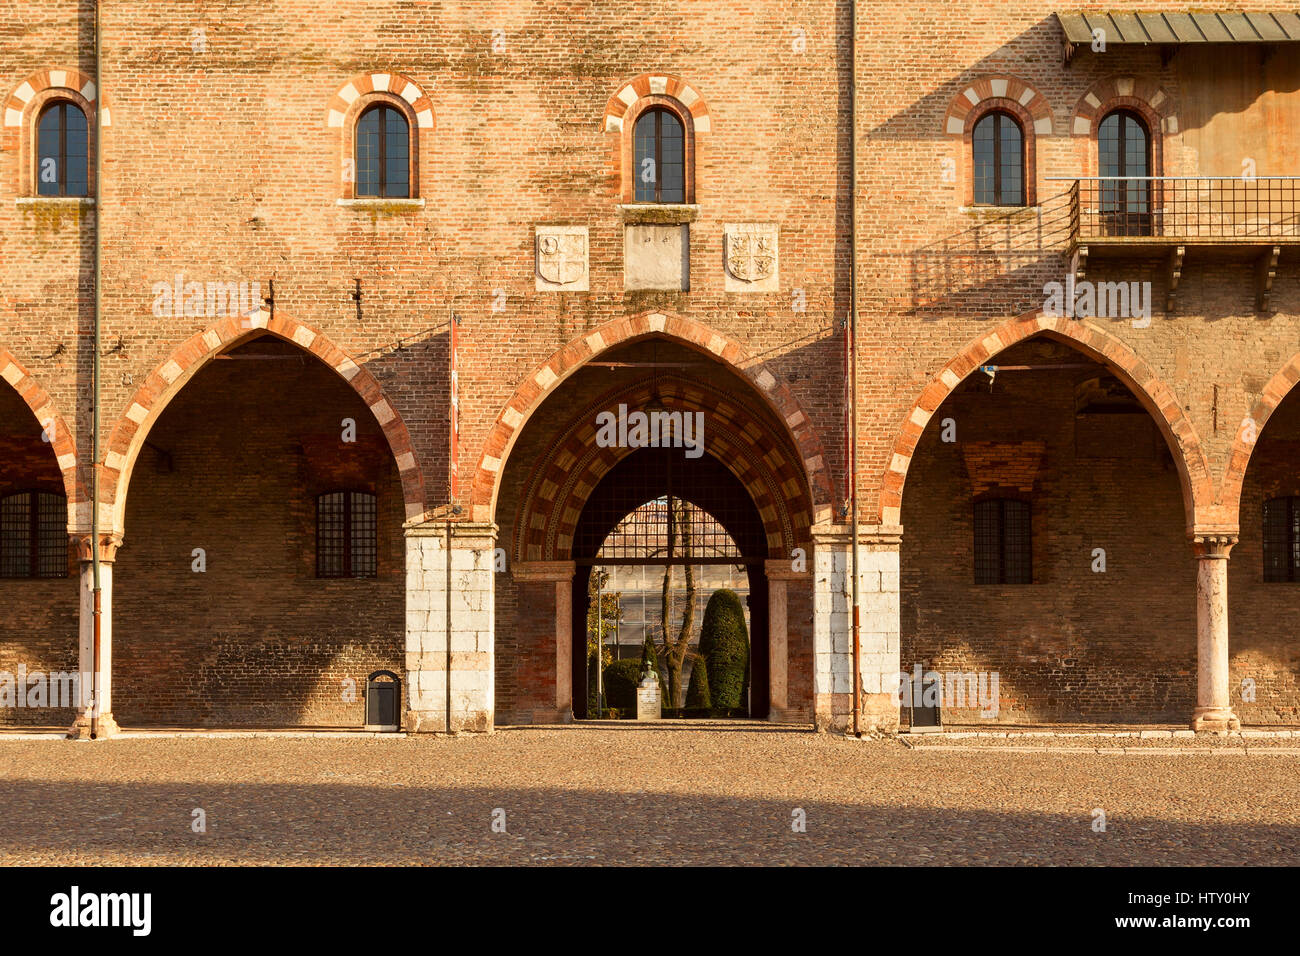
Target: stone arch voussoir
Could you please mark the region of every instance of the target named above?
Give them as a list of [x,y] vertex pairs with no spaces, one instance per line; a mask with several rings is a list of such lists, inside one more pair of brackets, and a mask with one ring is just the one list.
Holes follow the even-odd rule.
[[1182,486],[1188,534],[1199,528],[1202,515],[1211,515],[1214,503],[1214,484],[1199,436],[1170,385],[1162,380],[1143,360],[1126,345],[1096,327],[1073,319],[1032,312],[1006,323],[969,344],[938,373],[914,403],[903,420],[880,485],[879,514],[884,525],[900,524],[903,488],[911,461],[924,429],[946,398],[973,372],[1010,346],[1033,336],[1047,336],[1070,345],[1111,369],[1128,386],[1154,419],[1171,450]]
[[133,396],[110,435],[104,459],[101,503],[112,516],[112,532],[124,533],[125,503],[132,469],[149,431],[172,399],[195,374],[220,353],[261,329],[293,344],[327,364],[365,401],[381,428],[394,455],[403,491],[406,517],[412,518],[425,512],[423,479],[406,425],[373,376],[329,340],[324,334],[279,312],[273,317],[264,310],[252,315],[230,317],[185,341],[150,375]]

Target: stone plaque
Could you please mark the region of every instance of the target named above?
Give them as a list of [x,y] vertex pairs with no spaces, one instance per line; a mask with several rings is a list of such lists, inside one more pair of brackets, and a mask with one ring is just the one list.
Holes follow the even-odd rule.
[[656,290],[689,291],[689,226],[685,224],[642,224],[625,225],[625,290]]
[[588,229],[583,226],[537,226],[535,232],[536,260],[536,291],[589,291]]
[[659,683],[654,674],[648,674],[639,683],[637,691],[637,721],[659,720],[662,716]]
[[778,226],[774,223],[750,223],[746,224],[724,224],[724,282],[726,292],[779,292],[778,253]]

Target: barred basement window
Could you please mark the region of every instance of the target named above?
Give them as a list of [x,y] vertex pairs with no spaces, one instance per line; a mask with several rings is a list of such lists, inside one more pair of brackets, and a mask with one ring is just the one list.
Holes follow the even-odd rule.
[[362,113],[356,124],[356,196],[364,197],[410,198],[410,193],[410,129],[406,118],[394,107],[378,104]]
[[37,125],[37,196],[84,197],[88,195],[88,126],[86,116],[76,104],[60,99],[47,105],[40,114]]
[[1274,498],[1265,502],[1263,512],[1263,542],[1264,582],[1291,582],[1300,581],[1300,496]]
[[357,491],[340,491],[320,495],[317,499],[317,576],[323,578],[350,578],[373,577],[377,575],[377,508],[375,495]]
[[974,512],[974,556],[976,584],[1032,584],[1032,538],[1031,507],[1029,503],[1017,499],[995,498],[976,502]]
[[53,578],[66,577],[68,573],[67,509],[65,496],[55,493],[35,491],[25,491],[0,498],[0,578]]
[[973,165],[974,181],[973,200],[976,205],[1021,206],[1025,203],[1025,160],[1024,137],[1020,124],[1010,115],[1002,112],[991,112],[978,121],[973,130]]

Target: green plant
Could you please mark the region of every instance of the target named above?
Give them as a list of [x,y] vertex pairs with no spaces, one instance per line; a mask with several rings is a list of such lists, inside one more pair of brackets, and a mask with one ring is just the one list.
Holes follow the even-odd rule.
[[706,660],[703,656],[698,656],[694,663],[688,685],[685,702],[685,709],[695,709],[706,710],[710,708],[710,693]]
[[641,673],[641,661],[634,659],[615,661],[604,668],[604,685],[606,701],[610,708],[635,711],[637,688]]
[[745,707],[746,673],[749,661],[749,644],[743,606],[738,595],[729,589],[719,589],[713,593],[706,607],[698,652],[707,660],[707,675],[711,707],[715,710],[733,710]]

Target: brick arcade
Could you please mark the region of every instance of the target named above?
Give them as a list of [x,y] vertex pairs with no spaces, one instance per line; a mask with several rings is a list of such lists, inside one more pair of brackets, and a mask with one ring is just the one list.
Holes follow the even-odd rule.
[[[672,487],[730,527],[747,557],[758,710],[771,720],[843,730],[852,709],[850,469],[856,466],[863,726],[892,733],[909,719],[891,692],[911,669],[998,674],[998,713],[944,712],[962,723],[1176,723],[1204,730],[1300,724],[1300,397],[1300,19],[1280,0],[1253,3],[1260,17],[1208,37],[1133,44],[1098,12],[1111,41],[1098,50],[1077,42],[1077,24],[1041,0],[978,4],[968,13],[859,1],[854,44],[849,0],[662,0],[637,18],[611,2],[341,3],[328,18],[305,0],[103,3],[102,90],[95,82],[93,6],[88,0],[0,0],[0,16],[25,28],[0,35],[0,672],[66,672],[90,669],[90,555],[102,559],[101,703],[105,727],[362,726],[365,676],[387,670],[402,677],[402,729],[421,733],[564,721],[584,712],[586,572],[608,522]],[[1059,314],[1046,291],[1072,280],[1149,288],[1149,316]],[[597,440],[619,410],[703,423],[702,450]],[[103,234],[99,461],[92,461],[95,223]],[[73,727],[75,709],[0,709],[0,724]],[[849,449],[847,325],[858,314],[857,445]],[[1182,15],[1186,5],[1156,0],[1142,10]],[[91,526],[91,485],[99,474],[99,527]]]

